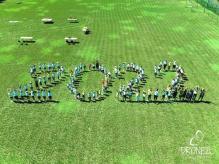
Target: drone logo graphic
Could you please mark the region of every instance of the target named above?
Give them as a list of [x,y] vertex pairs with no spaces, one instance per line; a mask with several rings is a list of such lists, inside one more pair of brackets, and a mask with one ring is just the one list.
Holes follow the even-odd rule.
[[201,130],[197,130],[194,135],[190,138],[189,143],[189,145],[187,146],[180,147],[181,154],[191,156],[195,156],[193,155],[198,156],[196,155],[201,156],[212,155],[213,153],[212,154],[212,149],[208,146],[202,146],[201,142],[203,141],[204,135]]
[[201,130],[197,130],[196,132],[192,137],[189,142],[190,145],[193,146],[198,146],[199,143],[203,141],[204,135]]

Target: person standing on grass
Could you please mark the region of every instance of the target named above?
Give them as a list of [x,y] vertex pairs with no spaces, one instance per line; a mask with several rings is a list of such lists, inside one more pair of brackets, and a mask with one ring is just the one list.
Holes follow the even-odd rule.
[[47,73],[48,81],[48,83],[52,84],[51,83],[51,77],[49,73]]
[[159,94],[158,89],[157,88],[154,93],[154,101],[157,101]]
[[30,91],[30,95],[33,101],[34,99],[35,101],[34,92],[33,90],[32,90]]
[[49,73],[51,71],[51,67],[50,63],[47,64],[48,70]]
[[146,93],[144,89],[143,92],[143,96],[142,94],[143,98],[143,102],[147,101],[146,100]]
[[117,79],[118,77],[118,70],[116,66],[114,68],[114,73],[116,77]]
[[52,74],[52,81],[55,82],[56,78],[54,71]]
[[44,100],[45,102],[46,100],[46,91],[44,89],[42,92],[42,96]]
[[186,101],[189,101],[190,99],[190,95],[191,93],[189,89],[186,94]]
[[168,99],[168,101],[170,101],[172,94],[170,88],[171,87],[167,87],[166,91],[166,95]]
[[[126,95],[131,103],[132,99],[133,93],[134,92],[130,91],[126,93],[128,94]],[[139,96],[139,102],[140,100],[140,95]],[[140,92],[138,93],[140,94]]]
[[117,90],[116,95],[117,100],[120,100],[120,91],[118,91]]
[[195,102],[196,100],[197,94],[197,90],[195,89],[193,90],[193,94],[192,101]]
[[42,85],[42,78],[40,77],[38,78],[39,84],[41,87]]
[[21,87],[19,89],[20,98],[23,99],[24,97],[23,91]]
[[17,90],[13,90],[13,99],[16,100],[18,99],[18,95]]
[[39,86],[37,77],[34,77],[35,86],[38,90]]
[[46,76],[43,76],[43,80],[45,87],[47,84],[47,80]]
[[96,91],[97,99],[98,100],[100,100],[101,94],[99,91],[99,90]]
[[29,99],[29,93],[27,89],[25,92],[25,97],[28,101]]
[[34,72],[32,66],[30,66],[30,76],[33,77]]
[[100,97],[100,99],[103,95],[100,89],[98,92],[98,93]]
[[184,90],[182,89],[180,89],[179,94],[179,100],[182,101],[183,100],[185,96],[184,95]]
[[156,78],[158,71],[157,70],[157,66],[155,64],[154,69],[154,75]]
[[30,90],[33,90],[33,85],[31,81],[30,80],[29,85]]
[[60,80],[60,69],[59,69],[56,74],[58,80]]
[[92,64],[92,69],[95,70],[95,64]]
[[88,68],[89,70],[90,72],[92,68],[92,64],[89,64]]
[[88,93],[88,101],[91,102],[91,93]]
[[51,63],[51,68],[53,72],[55,68],[55,64],[53,63]]
[[150,103],[152,94],[152,89],[148,89],[148,100]]
[[24,90],[27,91],[28,89],[28,85],[26,83],[24,86]]
[[96,70],[99,70],[99,65],[100,67],[99,61],[96,61],[96,65],[95,63],[96,67]]
[[46,72],[46,64],[42,64],[43,72]]
[[126,101],[126,91],[124,89],[122,92],[122,101]]
[[93,91],[93,101],[96,101],[97,99],[97,95],[96,91]]
[[170,71],[171,67],[171,62],[169,62],[168,65],[168,71]]
[[139,91],[137,91],[136,96],[136,101],[139,102],[140,100],[140,95]]
[[203,101],[203,99],[205,95],[205,89],[203,87],[203,90],[202,88],[199,96],[198,101]]
[[163,88],[162,95],[162,101],[164,101],[165,100],[166,92]]
[[157,70],[157,74],[160,75],[161,69],[162,67],[159,65],[158,64]]
[[166,71],[167,64],[167,60],[165,60],[164,59],[163,64],[164,71]]
[[12,100],[13,98],[13,91],[11,89],[8,93],[9,98]]
[[172,69],[175,70],[176,70],[176,65],[177,67],[176,61],[173,61],[173,64]]
[[183,100],[186,100],[186,97],[188,89],[186,87],[183,93]]
[[56,62],[57,69],[60,69],[61,66],[60,66],[59,62]]
[[134,80],[136,85],[137,85],[138,88],[140,81],[137,77],[135,80]]
[[48,92],[48,98],[51,102],[52,98],[52,94],[50,90]]
[[65,71],[65,70],[64,66],[61,66],[60,71],[61,75],[64,75]]
[[162,70],[163,65],[163,61],[160,61],[159,66]]
[[172,91],[172,96],[175,102],[178,92],[177,91],[177,88],[174,88]]
[[83,72],[86,71],[86,66],[87,65],[83,64]]
[[85,101],[85,94],[83,90],[81,97],[82,97],[81,100],[84,101]]
[[42,70],[42,65],[40,64],[38,66],[40,74]]
[[41,100],[41,91],[39,90],[37,90],[37,97],[40,102]]
[[192,101],[193,96],[193,92],[194,92],[191,88],[189,96],[189,101]]

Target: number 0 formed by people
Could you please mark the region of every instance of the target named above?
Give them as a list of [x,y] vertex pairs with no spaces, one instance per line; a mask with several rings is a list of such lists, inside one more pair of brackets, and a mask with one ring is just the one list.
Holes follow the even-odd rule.
[[[93,102],[102,101],[109,96],[111,92],[110,89],[112,86],[113,81],[125,79],[123,75],[129,72],[133,72],[136,73],[136,76],[129,80],[126,85],[121,85],[117,90],[116,94],[116,99],[122,102],[139,102],[148,103],[155,102],[153,103],[168,102],[198,102],[203,101],[205,94],[205,89],[198,86],[189,89],[184,86],[185,81],[188,79],[184,70],[182,66],[178,65],[176,61],[170,62],[163,60],[158,64],[154,66],[154,74],[155,78],[161,78],[164,73],[175,72],[177,76],[175,76],[167,87],[160,90],[156,88],[155,89],[149,88],[145,90],[147,81],[144,68],[140,65],[133,63],[122,63],[114,67],[112,73],[102,64],[97,61],[95,63],[87,65],[83,64],[80,64],[66,71],[65,67],[57,63],[40,64],[37,66],[32,64],[29,69],[30,75],[35,83],[33,85],[31,80],[28,84],[21,85],[16,89],[9,89],[8,94],[9,98],[14,102],[19,103],[36,103],[59,102],[54,100],[53,99],[53,95],[50,88],[54,87],[58,84],[65,82],[68,77],[69,81],[67,84],[67,88],[74,97],[78,100],[84,102]],[[79,85],[82,78],[83,74],[88,73],[94,71],[102,74],[103,76],[100,87],[92,91],[85,93],[85,91],[79,93]],[[140,90],[143,88],[143,91]]]

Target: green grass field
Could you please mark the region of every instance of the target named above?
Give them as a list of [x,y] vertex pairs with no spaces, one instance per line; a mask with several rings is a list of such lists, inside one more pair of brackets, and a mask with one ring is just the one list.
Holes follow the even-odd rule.
[[[219,163],[219,157],[219,87],[219,23],[216,15],[208,11],[204,14],[202,6],[196,6],[192,9],[187,7],[186,0],[73,0],[26,0],[19,4],[17,0],[5,0],[0,5],[0,92],[1,109],[0,114],[0,163],[120,163]],[[168,74],[162,79],[155,79],[153,75],[153,66],[164,59],[175,60],[184,67],[189,80],[184,84],[189,87],[200,86],[206,88],[207,92],[205,99],[212,103],[194,103],[151,104],[124,103],[117,101],[115,95],[122,81],[116,80],[111,89],[112,93],[103,101],[95,103],[83,103],[76,100],[66,87],[67,81],[51,89],[56,100],[60,103],[34,104],[17,104],[10,101],[7,95],[7,88],[14,88],[31,80],[28,71],[31,64],[54,62],[58,61],[68,68],[81,62],[87,64],[98,60],[112,71],[114,66],[124,62],[134,62],[143,66],[148,77],[146,88],[162,88],[169,83],[174,74]],[[180,147],[189,146],[189,141],[198,129],[204,133],[203,141],[198,145],[202,147],[209,146],[213,154],[204,156],[196,155],[183,155],[180,151]],[[100,87],[101,74],[91,73],[83,76],[83,81],[80,87],[84,89],[90,89]],[[20,46],[17,41],[20,36],[33,36],[37,43]],[[79,38],[80,43],[72,46],[67,45],[64,41],[65,36],[74,36]],[[53,17],[55,24],[46,25],[41,22],[42,17]],[[76,24],[69,24],[66,20],[70,15],[78,18],[80,22]],[[83,26],[89,26],[93,33],[85,37],[81,30]],[[21,21],[13,24],[8,21]],[[131,75],[125,77],[129,79]]]

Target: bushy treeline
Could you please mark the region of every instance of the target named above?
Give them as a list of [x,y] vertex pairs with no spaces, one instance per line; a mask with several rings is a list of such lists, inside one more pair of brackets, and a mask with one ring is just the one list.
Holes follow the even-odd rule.
[[203,6],[204,7],[210,10],[219,15],[219,0],[196,0],[196,2],[197,2]]

